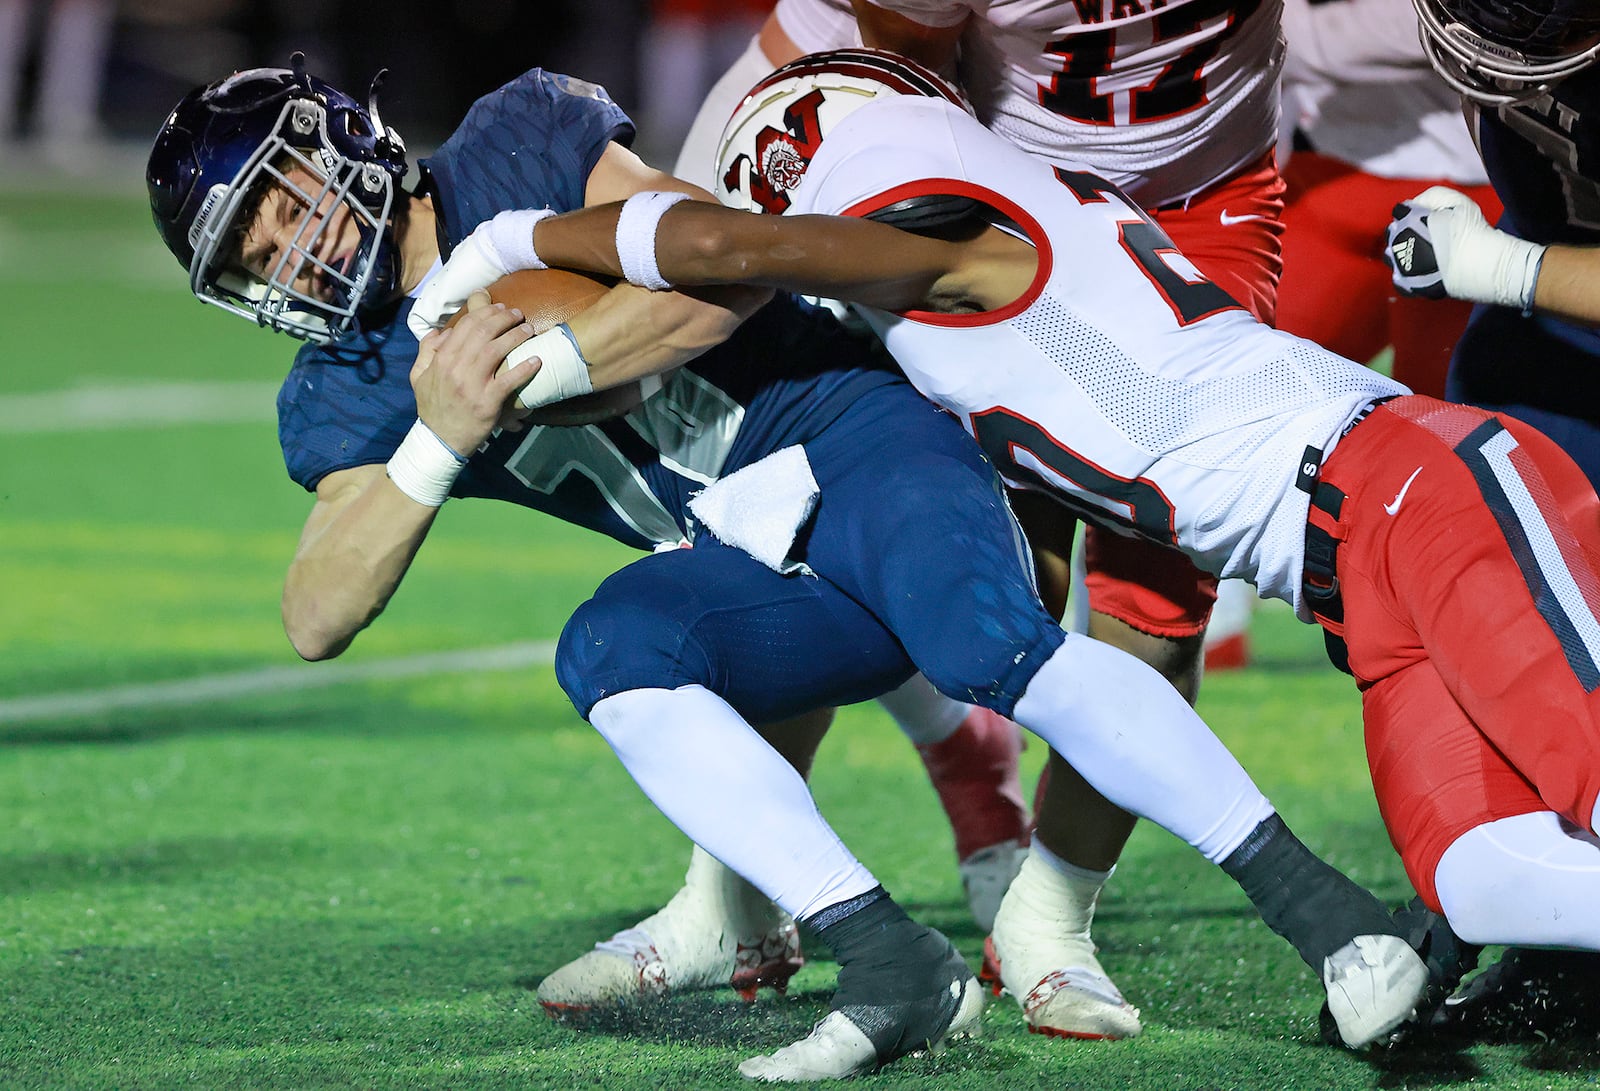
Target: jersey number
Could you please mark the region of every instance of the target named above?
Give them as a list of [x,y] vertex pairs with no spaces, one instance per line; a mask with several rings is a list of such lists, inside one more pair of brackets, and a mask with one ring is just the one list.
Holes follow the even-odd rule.
[[[1135,217],[1118,221],[1120,243],[1169,306],[1180,325],[1187,325],[1224,310],[1240,308],[1240,304],[1223,289],[1203,276],[1178,250],[1163,230],[1109,181],[1091,173],[1054,167],[1055,176],[1084,204],[1117,198]],[[1173,259],[1180,260],[1181,266],[1174,266]]]
[[[1004,478],[1022,484],[1035,484],[1081,516],[1093,521],[1115,523],[1137,534],[1163,544],[1176,545],[1174,507],[1155,484],[1143,478],[1122,478],[1092,463],[1058,441],[1036,423],[1002,406],[971,415],[974,437]],[[1071,489],[1101,500],[1079,499],[1034,468],[1019,461],[1018,454],[1025,454],[1067,482]]]
[[[1177,8],[1157,13],[1151,23],[1153,38],[1148,44],[1141,40],[1138,47],[1141,51],[1198,33],[1205,23],[1227,17],[1228,25],[1218,33],[1179,53],[1150,84],[1129,90],[1129,124],[1150,123],[1179,115],[1207,102],[1207,86],[1202,70],[1218,53],[1223,41],[1256,10],[1261,0],[1196,0]],[[1114,125],[1112,95],[1097,90],[1097,80],[1110,72],[1116,57],[1118,28],[1079,31],[1046,44],[1046,52],[1060,57],[1060,71],[1038,89],[1040,105],[1061,116],[1085,124]]]

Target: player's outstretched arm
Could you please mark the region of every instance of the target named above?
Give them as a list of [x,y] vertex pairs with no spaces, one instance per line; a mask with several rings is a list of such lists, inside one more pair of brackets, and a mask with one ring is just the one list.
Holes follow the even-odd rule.
[[914,309],[950,311],[995,309],[1008,303],[1028,287],[1036,265],[1031,246],[991,230],[958,242],[925,237],[863,219],[831,216],[765,216],[687,200],[651,212],[648,194],[640,194],[626,205],[605,205],[542,220],[533,229],[534,250],[548,264],[626,277],[631,282],[654,288],[745,283],[856,302],[891,311]]
[[[768,289],[737,284],[695,293],[647,293],[623,283],[597,301],[567,325],[588,369],[588,382],[595,390],[675,368],[722,341],[771,297]],[[473,291],[484,289],[509,272],[542,266],[530,247],[531,227],[550,210],[507,210],[481,225],[457,247],[444,267],[427,282],[407,320],[417,337],[442,327]],[[706,191],[651,167],[623,146],[611,143],[589,175],[585,189],[586,206],[605,206],[642,191],[667,191],[714,203]]]

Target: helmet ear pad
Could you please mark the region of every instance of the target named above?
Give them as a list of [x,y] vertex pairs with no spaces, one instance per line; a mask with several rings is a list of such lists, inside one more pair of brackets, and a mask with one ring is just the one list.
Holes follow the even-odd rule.
[[[200,299],[297,337],[326,342],[355,327],[357,311],[388,298],[398,285],[393,229],[396,190],[407,169],[403,143],[354,98],[297,68],[246,70],[189,92],[167,118],[153,143],[146,174],[153,219],[168,248],[190,273],[191,288]],[[320,192],[300,194],[311,208],[345,204],[357,226],[358,243],[349,261],[340,256],[337,267],[321,263],[315,279],[321,287],[313,294],[282,285],[249,284],[232,262],[234,241],[267,184],[288,184],[287,173],[295,164],[324,182]],[[298,262],[315,261],[316,239],[307,234],[299,243]],[[318,217],[323,230],[330,218]]]

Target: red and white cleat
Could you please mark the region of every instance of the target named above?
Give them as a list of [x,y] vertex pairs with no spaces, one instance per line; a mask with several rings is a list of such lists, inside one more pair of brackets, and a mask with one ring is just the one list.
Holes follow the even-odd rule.
[[1113,1040],[1137,1036],[1142,1030],[1139,1010],[1126,1002],[1112,981],[1100,970],[1092,952],[1073,961],[1087,961],[1093,966],[1073,965],[1061,966],[1034,977],[1030,972],[1019,976],[1034,983],[1007,985],[1004,967],[992,936],[985,941],[985,955],[979,978],[998,996],[1010,992],[1021,1004],[1030,1033],[1073,1039]]

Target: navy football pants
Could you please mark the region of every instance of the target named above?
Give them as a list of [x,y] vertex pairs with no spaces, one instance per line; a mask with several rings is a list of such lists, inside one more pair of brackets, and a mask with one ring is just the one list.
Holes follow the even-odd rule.
[[556,658],[557,678],[582,715],[607,696],[630,690],[700,685],[718,694],[750,722],[768,722],[821,706],[845,704],[876,697],[921,670],[942,693],[1008,714],[1039,667],[1064,641],[1060,628],[1038,602],[1024,546],[989,463],[954,419],[902,386],[873,390],[804,445],[822,494],[795,552],[817,575],[782,576],[703,532],[693,548],[646,556],[610,577],[567,623]]

